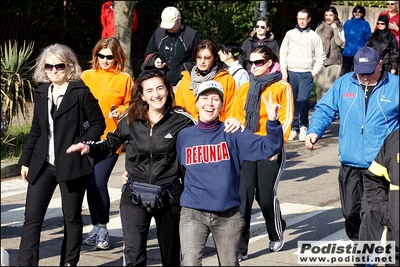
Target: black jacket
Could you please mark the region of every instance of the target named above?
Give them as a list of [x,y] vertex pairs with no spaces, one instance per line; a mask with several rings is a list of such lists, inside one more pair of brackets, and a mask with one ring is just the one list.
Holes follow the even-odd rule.
[[[93,168],[87,157],[82,157],[79,152],[67,154],[66,151],[69,146],[84,140],[99,140],[105,129],[105,121],[97,100],[94,97],[87,86],[81,81],[77,82],[70,82],[60,105],[54,115],[54,139],[56,178],[58,182],[71,180],[77,178],[87,175],[93,172]],[[38,87],[34,93],[34,111],[31,129],[25,146],[22,154],[19,160],[19,164],[29,167],[27,179],[30,183],[34,183],[39,177],[39,172],[41,168],[46,160],[49,144],[48,143],[49,123],[48,116],[48,89],[51,84],[47,83]],[[79,91],[83,90],[81,97],[83,101],[81,106],[85,113],[90,125],[90,130],[85,133],[83,137],[80,137],[81,127],[80,116]]]
[[161,186],[165,186],[171,183],[177,178],[183,177],[182,172],[179,166],[176,151],[176,139],[179,131],[184,128],[195,124],[194,119],[184,112],[172,111],[167,111],[163,117],[151,128],[149,124],[143,119],[138,119],[128,124],[125,116],[119,122],[115,131],[107,133],[107,138],[95,144],[90,144],[90,151],[89,155],[99,158],[104,158],[112,155],[121,145],[127,141],[125,159],[126,157],[125,167],[126,171],[131,175],[134,181],[139,182],[154,184]]
[[165,59],[167,70],[167,77],[174,86],[178,83],[181,78],[181,73],[183,69],[183,63],[192,61],[192,53],[194,48],[200,40],[200,37],[197,31],[186,25],[182,25],[181,29],[175,34],[171,34],[166,30],[162,28],[156,29],[149,41],[145,53],[145,59],[148,54],[159,52]]
[[399,240],[399,230],[400,226],[399,219],[399,188],[400,184],[399,167],[399,129],[397,129],[387,136],[376,157],[369,168],[364,174],[363,181],[365,196],[368,202],[371,213],[380,224],[383,225],[389,226],[389,240]]
[[[371,34],[366,44],[366,46],[372,47],[377,51],[381,58],[383,63],[384,69],[389,72],[393,69],[397,71],[398,69],[399,53],[399,49],[398,44],[394,35],[394,34],[389,31],[386,32],[384,31],[375,30],[375,32]],[[388,34],[388,39],[385,38],[386,34]]]
[[244,69],[249,70],[248,62],[250,54],[253,48],[254,48],[258,45],[261,44],[265,45],[269,47],[279,56],[279,45],[275,39],[274,40],[271,34],[270,34],[266,36],[267,37],[260,42],[259,43],[259,39],[256,34],[253,35],[255,36],[251,36],[246,39],[243,43],[241,48],[243,52],[239,57],[239,62],[243,67]]

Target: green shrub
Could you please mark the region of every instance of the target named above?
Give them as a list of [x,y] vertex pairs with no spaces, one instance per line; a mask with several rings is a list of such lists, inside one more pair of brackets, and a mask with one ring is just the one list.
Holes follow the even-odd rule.
[[8,161],[17,159],[20,157],[29,134],[31,127],[28,123],[20,126],[10,126],[7,131],[6,134],[1,143],[1,162]]
[[8,43],[4,43],[4,47],[0,47],[1,51],[1,81],[0,85],[1,93],[1,105],[2,119],[4,124],[5,130],[12,124],[13,118],[18,116],[21,112],[23,117],[26,118],[28,111],[26,104],[27,97],[29,96],[32,102],[33,100],[32,94],[35,85],[30,74],[33,67],[33,61],[28,61],[33,51],[34,42],[30,42],[26,47],[25,41],[22,47],[18,48],[18,44],[15,40],[13,45],[10,39]]

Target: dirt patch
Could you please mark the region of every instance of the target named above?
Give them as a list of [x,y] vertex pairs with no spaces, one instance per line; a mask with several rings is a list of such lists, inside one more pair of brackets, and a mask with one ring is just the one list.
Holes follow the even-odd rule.
[[34,106],[33,102],[28,102],[27,100],[26,104],[28,111],[28,113],[24,114],[27,116],[24,118],[21,111],[19,111],[19,114],[13,120],[12,125],[17,126],[23,125],[26,124],[31,124],[33,116],[33,110]]

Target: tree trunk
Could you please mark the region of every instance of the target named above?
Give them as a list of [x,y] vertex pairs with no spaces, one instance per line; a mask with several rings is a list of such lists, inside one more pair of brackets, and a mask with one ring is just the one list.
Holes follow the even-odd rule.
[[124,71],[130,74],[133,79],[133,72],[131,54],[132,27],[134,9],[137,1],[114,1],[114,13],[115,33],[115,37],[120,41],[122,48],[126,55],[126,61]]

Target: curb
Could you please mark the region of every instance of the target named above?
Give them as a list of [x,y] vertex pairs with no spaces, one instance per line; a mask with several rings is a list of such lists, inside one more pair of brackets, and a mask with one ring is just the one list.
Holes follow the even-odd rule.
[[20,176],[20,166],[18,163],[14,163],[13,162],[9,163],[2,163],[1,170],[1,179],[6,178],[18,176]]

